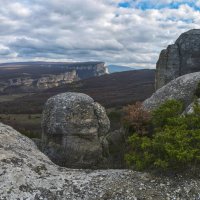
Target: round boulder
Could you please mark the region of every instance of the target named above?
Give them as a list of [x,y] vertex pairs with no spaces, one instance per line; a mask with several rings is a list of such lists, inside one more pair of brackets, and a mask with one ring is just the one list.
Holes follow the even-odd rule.
[[110,122],[107,116],[104,108],[99,104],[95,102],[92,98],[85,94],[79,93],[71,93],[69,92],[56,95],[47,100],[43,111],[42,122],[42,127],[43,133],[42,138],[44,145],[44,152],[56,163],[60,165],[68,167],[81,168],[93,168],[103,164],[105,160],[108,153],[107,146],[103,141],[109,130],[110,126]]

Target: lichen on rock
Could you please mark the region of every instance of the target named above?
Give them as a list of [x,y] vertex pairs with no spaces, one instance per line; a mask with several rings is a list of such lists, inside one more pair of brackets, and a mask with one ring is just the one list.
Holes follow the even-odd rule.
[[125,199],[129,200],[142,199],[163,200],[170,199],[180,199],[184,200],[188,199],[193,200],[199,199],[200,193],[200,182],[198,177],[195,179],[189,178],[185,178],[181,176],[161,177],[146,173],[137,172],[129,170],[76,170],[59,167],[52,163],[44,154],[39,151],[34,143],[28,138],[22,135],[10,127],[0,123],[0,199],[5,200],[27,199],[32,200],[44,199],[53,200],[83,200],[103,200],[107,199],[120,200]]
[[181,76],[173,80],[161,88],[156,91],[152,96],[143,102],[143,104],[144,108],[148,110],[152,110],[156,108],[166,101],[170,99],[180,100],[184,103],[185,109],[190,104],[192,103],[194,99],[195,91],[197,87],[200,80],[200,72],[194,72],[196,73],[192,73]]
[[105,109],[101,105],[97,103],[90,97],[85,94],[77,93],[72,93],[63,93],[50,98],[45,105],[43,113],[43,117],[42,124],[43,134],[42,139],[44,143],[44,152],[56,163],[63,166],[79,168],[93,168],[101,165],[103,166],[106,159],[103,154],[106,150],[102,148],[106,147],[105,143],[102,144],[103,139],[101,138],[106,136],[109,130],[110,126],[110,122],[106,114]]

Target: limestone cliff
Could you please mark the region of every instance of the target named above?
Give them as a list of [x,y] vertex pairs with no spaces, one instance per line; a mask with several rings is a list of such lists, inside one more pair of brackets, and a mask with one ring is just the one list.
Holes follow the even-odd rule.
[[157,63],[156,70],[156,89],[160,88],[172,80],[182,75],[194,72],[196,72],[200,71],[200,29],[194,29],[180,35],[180,37],[176,40],[175,44],[170,45],[165,49],[161,51],[159,59]]
[[65,85],[63,84],[71,83],[71,82],[79,80],[79,79],[75,70],[71,71],[73,72],[68,72],[56,75],[50,75],[52,74],[45,76],[44,76],[38,79],[36,84],[38,89],[44,89],[56,87],[60,85]]
[[107,68],[103,62],[97,62],[75,63],[58,63],[40,62],[32,63],[20,63],[0,64],[0,92],[15,92],[17,91],[28,92],[46,89],[55,87],[69,83],[79,80],[84,79],[95,76],[99,76],[103,75],[107,73]]

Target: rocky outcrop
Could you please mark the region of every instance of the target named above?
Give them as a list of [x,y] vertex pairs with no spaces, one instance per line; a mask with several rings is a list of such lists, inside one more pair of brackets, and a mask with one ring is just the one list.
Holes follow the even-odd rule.
[[144,107],[149,110],[152,110],[156,108],[166,101],[166,100],[173,99],[179,100],[183,101],[183,102],[185,106],[186,107],[193,102],[194,98],[194,94],[197,86],[200,81],[200,72],[196,72],[196,73],[187,74],[177,78],[166,85],[159,89],[149,98],[143,102]]
[[43,133],[42,138],[44,145],[45,143],[44,151],[54,162],[60,165],[70,167],[81,168],[85,167],[89,168],[93,168],[105,165],[105,161],[108,156],[108,150],[107,143],[105,139],[110,127],[110,122],[106,114],[105,109],[101,105],[97,103],[90,97],[84,94],[78,93],[63,93],[50,98],[45,105],[43,113],[42,127]]
[[175,44],[171,45],[168,46],[167,49],[161,51],[161,52],[156,68],[156,89],[160,88],[172,80],[182,75],[186,74],[200,71],[200,29],[194,29],[184,33],[176,40]]
[[172,199],[188,199],[192,200],[199,199],[200,193],[200,181],[197,176],[196,179],[188,178],[183,178],[182,176],[160,177],[155,176],[148,173],[143,173],[127,170],[75,170],[59,167],[52,163],[45,155],[40,152],[31,140],[16,131],[10,127],[0,123],[0,199],[5,200],[27,199],[32,200],[46,199],[51,200],[82,200],[97,200],[113,199],[120,200],[124,199],[128,200],[143,199],[161,200]]

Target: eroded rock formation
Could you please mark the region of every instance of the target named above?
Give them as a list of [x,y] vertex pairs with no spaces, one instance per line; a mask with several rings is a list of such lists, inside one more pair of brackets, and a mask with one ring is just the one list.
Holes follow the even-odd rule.
[[194,72],[196,73],[192,73],[184,75],[173,80],[161,88],[156,91],[152,96],[143,102],[144,107],[149,110],[152,110],[156,108],[166,101],[167,100],[171,99],[182,100],[184,103],[185,107],[186,107],[192,103],[194,99],[194,94],[198,84],[200,81],[200,72]]
[[106,114],[105,109],[101,105],[97,103],[90,97],[84,94],[78,93],[63,93],[50,98],[45,105],[43,113],[43,117],[42,124],[43,134],[42,139],[45,146],[44,152],[56,163],[63,166],[79,168],[94,168],[98,166],[104,166],[105,164],[106,157],[108,157],[108,147],[106,139],[110,126],[110,122]]
[[172,80],[182,75],[186,74],[200,71],[200,29],[194,29],[180,35],[180,37],[176,40],[175,44],[171,45],[168,46],[167,49],[162,50],[156,67],[156,89],[160,88]]

